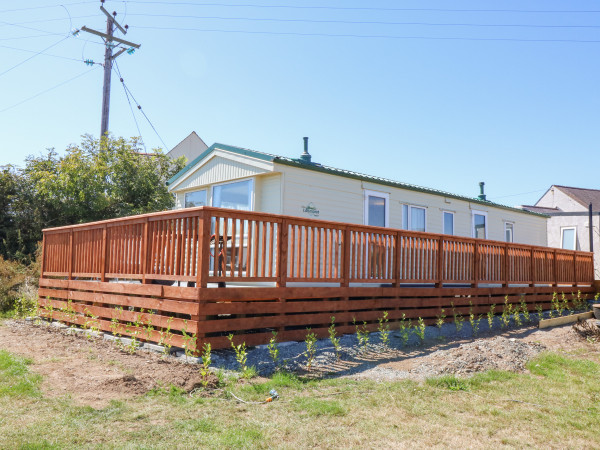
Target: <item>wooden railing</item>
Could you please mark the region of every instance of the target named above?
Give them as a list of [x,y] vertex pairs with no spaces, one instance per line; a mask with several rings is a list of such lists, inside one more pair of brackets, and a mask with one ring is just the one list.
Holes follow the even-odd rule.
[[592,253],[435,234],[306,219],[294,217],[207,207],[156,213],[44,230],[42,277],[65,277],[69,279],[139,279],[143,284],[156,280],[185,281],[206,288],[208,283],[247,282],[272,282],[284,287],[288,282],[335,283],[343,287],[355,283],[390,284],[397,287],[410,283],[425,283],[440,286],[459,283],[475,286],[480,284],[569,285],[591,284],[594,280]]

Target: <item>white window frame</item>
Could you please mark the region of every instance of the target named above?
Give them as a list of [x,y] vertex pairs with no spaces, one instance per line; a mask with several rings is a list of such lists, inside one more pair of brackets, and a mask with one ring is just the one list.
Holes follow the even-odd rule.
[[205,186],[205,188],[192,190],[184,192],[183,204],[183,208],[189,208],[186,206],[187,202],[186,198],[188,194],[205,191],[206,195],[206,199],[205,206],[209,206],[208,190]]
[[390,194],[385,192],[369,190],[365,189],[364,192],[364,224],[369,226],[368,200],[369,196],[377,197],[379,198],[383,198],[385,202],[385,210],[384,215],[385,213],[384,223],[385,221],[384,227],[389,227],[389,204]]
[[488,214],[486,211],[472,210],[472,237],[474,238],[476,237],[475,228],[475,222],[474,224],[475,215],[481,215],[485,217],[485,235],[484,239],[488,239],[488,234],[489,230],[488,229],[489,227]]
[[[254,211],[255,203],[255,182],[254,178],[245,178],[243,179],[231,180],[226,182],[216,183],[211,186],[211,195],[210,202],[211,206],[215,206],[213,204],[215,196],[214,195],[214,191],[215,187],[231,184],[233,184],[241,182],[250,181],[250,211]],[[207,201],[208,203],[208,198]]]
[[[455,235],[455,213],[454,211],[442,210],[442,233],[448,235]],[[445,227],[445,214],[450,214],[452,217],[452,233],[450,234],[446,232]]]
[[[510,221],[505,221],[504,226],[504,240],[507,242],[514,242],[514,235],[515,227],[515,223]],[[506,241],[506,233],[508,230],[508,225],[511,225],[511,241]]]
[[424,231],[422,232],[427,232],[427,207],[416,205],[406,203],[402,203],[402,223],[404,226],[404,206],[406,206],[406,213],[407,211],[406,220],[406,228],[402,228],[411,231],[418,231],[410,229],[411,219],[411,208],[420,209],[424,210]]
[[561,232],[560,244],[561,244],[560,248],[563,249],[563,238],[564,230],[572,230],[574,231],[573,236],[573,250],[577,250],[577,227],[573,226],[568,226],[566,227],[562,227],[560,228]]

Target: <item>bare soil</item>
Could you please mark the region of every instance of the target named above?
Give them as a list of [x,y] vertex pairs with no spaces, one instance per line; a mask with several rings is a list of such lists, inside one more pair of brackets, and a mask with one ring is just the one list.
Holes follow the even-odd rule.
[[87,338],[78,334],[69,334],[64,330],[48,326],[35,325],[21,320],[6,320],[0,326],[0,349],[32,359],[34,363],[30,368],[43,376],[42,388],[45,395],[50,397],[71,396],[77,404],[104,407],[112,400],[129,398],[143,394],[156,387],[167,387],[174,385],[189,391],[201,385],[201,377],[197,366],[180,362],[173,358],[166,359],[155,353],[139,351],[131,354],[100,338]]
[[[6,320],[0,324],[0,348],[34,360],[31,370],[44,376],[42,387],[45,395],[52,397],[70,396],[77,404],[88,405],[98,408],[106,406],[113,399],[125,399],[144,394],[154,388],[175,385],[189,392],[201,385],[201,378],[198,365],[181,362],[177,359],[149,352],[139,351],[133,354],[118,348],[114,343],[97,338],[90,339],[78,334],[69,334],[65,330],[18,320]],[[370,361],[368,367],[351,377],[381,380],[406,379],[421,380],[427,377],[446,374],[465,376],[491,369],[507,370],[519,372],[526,371],[525,364],[543,350],[567,353],[573,357],[598,353],[598,344],[590,342],[576,333],[570,325],[540,330],[532,326],[483,337],[473,340],[433,343],[425,349],[416,349],[405,351],[402,358],[393,357]]]

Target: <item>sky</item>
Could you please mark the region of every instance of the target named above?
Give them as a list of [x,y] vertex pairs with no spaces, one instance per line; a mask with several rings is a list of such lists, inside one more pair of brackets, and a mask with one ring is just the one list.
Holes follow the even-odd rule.
[[[105,1],[105,8],[123,25],[129,26],[127,35],[114,34],[142,46],[132,54],[122,53],[113,69],[109,129],[114,136],[141,136],[148,150],[158,147],[170,149],[194,130],[208,145],[217,142],[290,157],[300,156],[306,135],[314,162],[468,196],[479,194],[479,181],[485,181],[487,199],[508,205],[534,204],[552,184],[600,189],[598,146],[600,135],[600,2],[543,0],[468,1],[400,0],[253,0]],[[105,32],[107,23],[98,1],[52,0],[0,0],[0,164],[23,166],[26,157],[54,148],[61,154],[85,134],[100,135],[104,46],[101,38],[78,30],[83,26]]]

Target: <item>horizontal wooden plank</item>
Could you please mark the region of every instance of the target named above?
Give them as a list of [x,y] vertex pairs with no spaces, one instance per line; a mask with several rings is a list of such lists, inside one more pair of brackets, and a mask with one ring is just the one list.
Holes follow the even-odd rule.
[[193,320],[187,320],[157,314],[153,314],[130,311],[126,309],[118,309],[92,305],[89,305],[73,302],[69,305],[67,301],[61,300],[56,300],[40,299],[40,306],[44,307],[50,304],[56,309],[65,310],[70,307],[73,311],[82,315],[97,316],[102,319],[115,319],[121,322],[132,322],[130,323],[140,322],[143,324],[141,328],[143,329],[149,325],[166,328],[169,327],[173,330],[185,330],[189,332],[195,331],[197,326],[197,322]]
[[66,280],[47,279],[43,278],[39,280],[40,286],[49,287],[55,287],[65,289],[99,291],[113,293],[140,295],[148,295],[160,297],[163,296],[163,286],[159,285],[128,283],[117,283],[93,281]]
[[131,307],[149,309],[185,314],[198,315],[199,311],[199,304],[196,302],[169,300],[160,298],[140,297],[93,292],[75,291],[53,289],[39,288],[39,298],[53,298],[89,302],[109,304],[127,307]]
[[[161,344],[168,343],[173,346],[178,347],[182,347],[187,343],[182,335],[173,333],[167,334],[164,330],[161,336],[161,330],[153,330],[149,335],[144,328],[132,326],[128,326],[124,324],[119,324],[115,327],[110,321],[99,319],[92,325],[102,331],[111,333],[115,332],[125,337],[130,337],[135,335],[138,340],[154,342]],[[73,316],[57,311],[52,312],[41,310],[40,316],[60,321],[67,324],[74,324],[80,326],[90,326],[89,319],[81,315]],[[197,342],[201,342],[199,338]]]

